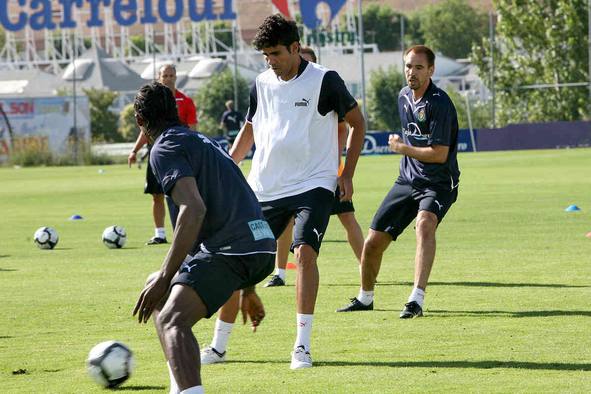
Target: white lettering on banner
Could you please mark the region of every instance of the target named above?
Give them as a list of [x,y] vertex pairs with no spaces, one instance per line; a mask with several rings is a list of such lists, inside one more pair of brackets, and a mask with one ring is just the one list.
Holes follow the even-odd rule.
[[[192,22],[198,22],[204,20],[235,20],[237,16],[233,8],[233,0],[223,0],[222,12],[218,14],[214,13],[214,0],[59,0],[57,4],[61,11],[51,7],[57,2],[33,0],[20,0],[13,2],[22,8],[14,15],[9,14],[9,1],[3,0],[0,4],[0,25],[9,31],[21,31],[28,25],[33,30],[75,29],[80,27],[73,18],[75,7],[79,9],[88,8],[89,14],[86,24],[87,27],[99,27],[103,26],[101,7],[105,9],[110,8],[117,24],[121,26],[129,26],[139,22],[143,24],[155,24],[160,21],[169,24],[179,23],[186,11]],[[53,20],[54,15],[62,15],[62,20]],[[154,14],[153,5],[157,5],[157,15]]]
[[366,134],[363,148],[362,153],[363,155],[372,154],[382,154],[391,153],[390,149],[388,145],[379,145],[375,138],[368,134]]

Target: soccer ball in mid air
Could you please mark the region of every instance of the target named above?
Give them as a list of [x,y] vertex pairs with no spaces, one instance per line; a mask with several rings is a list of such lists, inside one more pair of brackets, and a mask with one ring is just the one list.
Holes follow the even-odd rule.
[[105,341],[94,346],[89,353],[87,361],[87,367],[89,375],[99,384],[108,388],[113,388],[118,386],[129,378],[134,367],[134,359],[131,350],[119,341]]
[[56,230],[50,227],[42,227],[37,229],[34,235],[34,241],[37,246],[41,249],[53,249],[57,245],[59,238]]
[[122,227],[114,225],[114,226],[107,227],[104,231],[102,235],[102,240],[105,245],[109,248],[121,248],[125,245],[127,237],[125,229]]

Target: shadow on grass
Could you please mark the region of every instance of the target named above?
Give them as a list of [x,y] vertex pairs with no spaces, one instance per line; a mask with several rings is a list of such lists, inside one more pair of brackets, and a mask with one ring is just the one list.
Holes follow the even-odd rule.
[[323,238],[322,243],[348,243],[348,241],[346,240],[328,240],[324,239]]
[[13,336],[0,336],[0,339],[9,339],[14,338]]
[[470,316],[508,317],[520,318],[533,317],[545,317],[568,316],[582,316],[591,317],[591,311],[570,311],[552,310],[530,311],[495,311],[497,310],[489,311],[459,311],[437,310],[427,310],[426,314],[436,317],[447,317]]
[[157,390],[164,390],[167,388],[164,386],[159,386],[139,385],[124,385],[122,386],[110,389],[112,391],[138,391]]
[[18,270],[16,269],[0,268],[0,272],[13,272]]
[[6,258],[10,257],[10,255],[0,255],[0,258]]
[[[447,286],[470,287],[499,287],[503,288],[522,287],[554,288],[589,288],[591,286],[585,285],[557,284],[531,283],[513,283],[491,282],[439,282],[435,281],[433,282],[429,282],[429,286]],[[376,286],[413,286],[413,282],[391,281],[380,281],[379,276]],[[354,284],[339,284],[321,283],[321,286],[342,287],[348,287]],[[357,281],[354,285],[359,286]]]
[[[464,369],[468,368],[477,369],[509,368],[516,369],[539,370],[574,371],[591,371],[591,364],[587,363],[578,364],[574,363],[550,363],[515,361],[484,360],[482,361],[399,361],[385,362],[377,361],[373,362],[353,361],[314,361],[314,367],[336,367],[349,366],[356,367],[360,366],[379,367],[408,368],[457,368]],[[226,364],[237,363],[269,363],[286,364],[286,360],[227,360]]]

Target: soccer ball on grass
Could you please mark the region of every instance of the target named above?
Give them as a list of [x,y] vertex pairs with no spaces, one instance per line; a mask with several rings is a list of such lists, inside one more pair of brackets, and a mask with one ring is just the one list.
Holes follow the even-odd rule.
[[126,232],[124,228],[116,225],[112,225],[114,226],[107,227],[104,231],[102,235],[102,240],[105,245],[109,248],[121,248],[125,245],[127,236],[126,237]]
[[94,346],[90,351],[87,361],[87,367],[89,375],[99,384],[108,388],[113,388],[118,386],[129,378],[135,365],[133,355],[130,349],[119,341],[105,341]]
[[37,229],[34,235],[34,241],[37,246],[41,249],[53,249],[57,244],[59,239],[57,231],[51,227],[42,227]]

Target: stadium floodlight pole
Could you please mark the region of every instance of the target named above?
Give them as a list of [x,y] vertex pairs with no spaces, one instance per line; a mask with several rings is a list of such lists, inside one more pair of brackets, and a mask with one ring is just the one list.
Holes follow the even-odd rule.
[[366,96],[365,75],[364,52],[364,33],[362,11],[362,0],[358,0],[358,39],[360,50],[361,74],[362,105],[365,124],[366,131],[368,127],[367,107]]
[[76,49],[77,51],[76,42],[76,32],[77,31],[73,30],[72,35],[72,63],[73,67],[72,90],[73,88],[72,96],[73,118],[73,128],[70,134],[74,140],[73,155],[74,163],[78,164],[78,142],[77,119],[77,114],[76,81],[76,62],[77,56]]
[[473,149],[473,152],[477,152],[477,150],[474,133],[471,115],[471,111],[470,102],[468,95],[469,94],[465,94],[465,99],[467,111],[467,117],[469,129],[470,136]]
[[232,21],[232,36],[233,58],[234,67],[233,78],[234,104],[234,108],[237,112],[239,110],[238,89],[238,77],[237,54],[237,50],[236,46],[237,40],[236,41],[237,30],[236,21]]
[[[405,28],[404,15],[400,13],[400,41],[401,53],[404,54],[405,49],[404,36],[405,32]],[[405,67],[404,66],[404,55],[402,58],[402,73],[404,74]]]
[[495,45],[494,41],[495,39],[494,32],[493,17],[493,13],[491,10],[489,13],[489,18],[490,52],[490,79],[491,101],[491,108],[492,128],[495,129],[496,127],[496,112],[495,108],[496,104],[495,95],[496,95],[495,88],[494,72],[495,68],[494,59],[494,49]]
[[494,34],[493,17],[493,13],[491,10],[489,13],[489,30],[490,52],[490,80],[491,102],[491,109],[492,129],[496,128],[496,114],[495,107],[496,103],[495,96],[495,88],[494,71],[495,67],[494,62],[494,46],[495,48],[494,39],[495,39]]
[[153,65],[152,63],[153,71],[153,77],[154,81],[157,81],[157,77],[156,60],[156,49],[155,34],[155,30],[153,26],[152,28],[151,40],[152,42],[152,57]]

